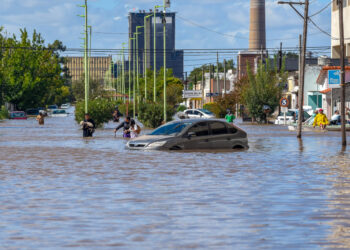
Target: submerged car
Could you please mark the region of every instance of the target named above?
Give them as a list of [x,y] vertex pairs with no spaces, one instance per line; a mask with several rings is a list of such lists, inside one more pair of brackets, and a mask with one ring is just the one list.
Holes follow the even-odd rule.
[[63,109],[69,109],[70,108],[70,104],[68,103],[64,104],[62,104],[60,108]]
[[215,118],[215,114],[214,114],[208,110],[204,109],[188,109],[184,111],[184,112],[188,117],[193,119],[202,118],[208,119],[213,118]]
[[[298,120],[298,110],[293,109],[289,109],[287,113],[286,111],[286,122],[284,122],[284,113],[282,112],[281,111],[278,117],[277,117],[275,121],[275,125],[283,125],[285,124],[290,125],[294,123]],[[304,112],[304,117],[303,122],[304,122],[311,117],[309,113],[305,111]]]
[[52,117],[67,117],[69,114],[65,111],[67,110],[61,109],[55,109],[57,110],[53,110],[51,116]]
[[9,119],[18,120],[27,120],[27,116],[25,112],[23,111],[12,111],[14,112],[10,112],[9,117]]
[[35,116],[39,115],[39,109],[27,109],[26,112],[27,117],[37,117]]
[[57,109],[58,109],[58,106],[56,105],[49,105],[47,108],[47,110],[48,112],[52,112]]
[[204,120],[202,119],[189,119],[187,120],[173,121],[162,126],[153,131],[151,134],[142,136],[132,140],[127,143],[127,147],[130,149],[163,150],[191,150],[214,149],[248,149],[248,144],[247,133],[241,129],[233,125],[221,120],[211,119]]

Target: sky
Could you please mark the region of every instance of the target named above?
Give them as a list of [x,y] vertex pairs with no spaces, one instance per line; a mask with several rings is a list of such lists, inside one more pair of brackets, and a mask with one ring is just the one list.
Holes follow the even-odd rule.
[[[244,49],[248,47],[249,27],[249,0],[172,0],[170,10],[177,12],[176,27],[176,49]],[[0,13],[0,24],[10,34],[18,34],[20,28],[26,28],[31,32],[35,29],[42,34],[48,44],[57,39],[62,41],[69,48],[81,48],[84,19],[77,14],[83,14],[83,8],[76,6],[83,4],[84,0],[0,0],[1,4]],[[162,5],[162,0],[88,0],[89,12],[89,23],[93,28],[92,45],[93,49],[121,49],[122,43],[128,41],[128,13],[132,11],[147,10],[151,9],[156,5]],[[278,5],[276,0],[266,0],[266,14],[267,48],[279,48],[281,41],[284,47],[297,47],[299,43],[298,36],[302,33],[303,21],[289,5]],[[216,54],[205,54],[198,56],[185,54],[185,71],[189,71],[193,68],[202,64],[216,62]],[[330,46],[330,37],[321,32],[310,24],[308,46]],[[331,8],[330,6],[311,19],[330,34],[331,28]],[[311,0],[310,11],[311,15],[324,8],[332,0]],[[236,54],[219,54],[219,60],[236,58]],[[328,53],[328,51],[320,51],[319,55]],[[302,12],[304,7],[296,7]]]

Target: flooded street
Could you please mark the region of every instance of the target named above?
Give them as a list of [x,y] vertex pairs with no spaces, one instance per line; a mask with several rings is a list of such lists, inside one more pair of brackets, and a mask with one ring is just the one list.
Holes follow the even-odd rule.
[[246,151],[209,153],[205,152],[157,152],[127,151],[120,131],[115,139],[113,132],[114,124],[108,124],[106,129],[97,130],[93,139],[82,139],[82,132],[72,116],[65,118],[47,118],[44,127],[39,127],[33,118],[23,121],[0,121],[0,248],[9,249],[87,248],[96,249],[114,248],[131,249],[197,248],[223,249],[290,248],[297,249],[350,248],[350,147],[345,151],[341,150],[339,133],[306,133],[303,141],[297,141],[295,134],[283,127],[269,126],[240,126],[248,132],[250,149]]

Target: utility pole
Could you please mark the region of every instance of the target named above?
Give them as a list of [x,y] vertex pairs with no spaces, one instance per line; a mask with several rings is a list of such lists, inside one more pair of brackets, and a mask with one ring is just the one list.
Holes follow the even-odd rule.
[[224,94],[225,96],[227,92],[226,79],[226,60],[224,59],[223,65],[224,63],[223,67],[224,65]]
[[217,78],[216,81],[216,91],[219,95],[219,54],[217,51],[217,63],[216,78]]
[[[306,53],[307,38],[308,30],[309,8],[309,0],[305,0],[305,2],[289,2],[279,1],[278,4],[289,4],[297,13],[304,20],[303,33],[303,40],[301,58],[301,63],[300,76],[299,83],[298,100],[299,112],[298,117],[297,134],[297,138],[302,138],[302,125],[303,115],[304,91],[305,71],[306,59],[305,61]],[[305,6],[304,11],[304,15],[301,14],[294,6],[295,5],[303,5]]]
[[205,97],[204,96],[204,90],[205,86],[204,81],[204,66],[202,66],[202,109],[203,109]]
[[213,95],[212,90],[212,83],[211,85],[212,73],[211,72],[212,66],[213,65],[209,64],[209,83],[210,97],[210,103],[212,100],[212,93]]
[[347,144],[346,132],[345,107],[346,96],[345,75],[345,59],[344,32],[344,28],[343,7],[343,0],[338,0],[337,3],[338,3],[339,13],[339,23],[340,45],[340,62],[341,70],[340,74],[341,84],[340,83],[341,89],[341,127],[342,141],[342,145],[344,148]]
[[282,60],[283,56],[282,47],[282,41],[280,44],[279,59],[279,72],[281,72],[282,66]]

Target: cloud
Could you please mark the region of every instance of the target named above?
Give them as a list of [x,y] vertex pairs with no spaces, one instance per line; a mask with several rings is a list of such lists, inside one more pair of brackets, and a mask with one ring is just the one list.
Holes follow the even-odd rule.
[[[249,8],[250,2],[246,0],[172,0],[171,11],[175,11],[179,17],[176,22],[177,49],[186,48],[244,48],[248,46],[247,39],[241,39],[237,37],[247,38],[249,34]],[[0,23],[9,32],[18,33],[19,28],[27,27],[30,32],[35,29],[42,34],[47,42],[51,42],[57,39],[61,40],[69,48],[75,48],[80,47],[80,34],[83,30],[83,19],[76,16],[83,13],[83,9],[76,6],[84,1],[78,0],[1,0],[0,17]],[[93,33],[92,42],[94,48],[120,48],[122,42],[127,42],[127,34],[120,33],[128,33],[128,21],[127,16],[129,11],[148,10],[153,8],[155,4],[163,1],[145,0],[89,0],[89,22],[93,27],[93,31],[118,34],[109,34]],[[294,47],[298,45],[298,36],[302,31],[302,25],[300,17],[288,6],[278,5],[276,0],[266,0],[267,47],[277,47],[282,39],[284,46]],[[330,43],[329,37],[323,35],[310,25],[310,34],[309,44],[326,45]],[[312,19],[329,32],[330,28],[330,8]],[[327,4],[328,0],[312,1],[310,13],[315,13]],[[228,34],[228,36],[222,35],[208,30]],[[207,30],[199,26],[204,26]]]

